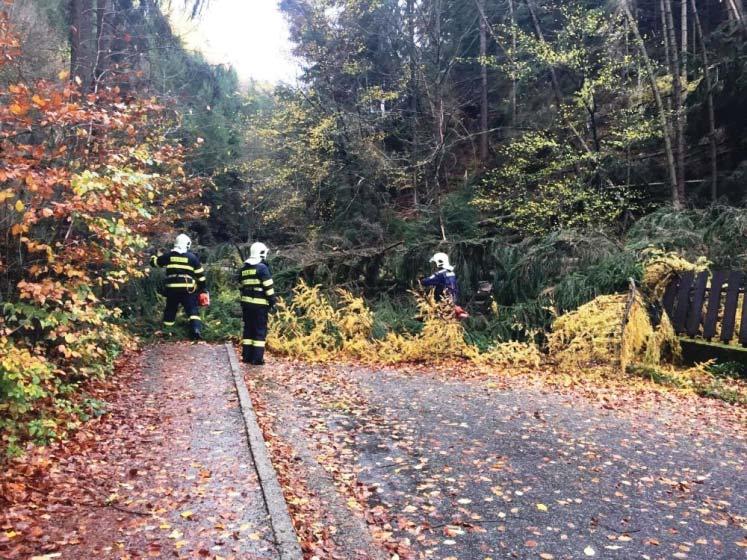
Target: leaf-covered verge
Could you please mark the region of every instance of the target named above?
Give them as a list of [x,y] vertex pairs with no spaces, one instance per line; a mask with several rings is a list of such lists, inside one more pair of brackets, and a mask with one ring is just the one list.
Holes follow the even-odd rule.
[[[17,455],[28,441],[46,442],[60,437],[99,410],[94,402],[87,400],[81,386],[112,371],[117,355],[135,345],[135,338],[121,324],[117,296],[121,286],[143,275],[142,255],[150,237],[175,221],[195,214],[200,185],[184,173],[184,149],[167,134],[176,122],[176,115],[154,99],[142,97],[119,86],[102,84],[98,91],[86,93],[64,71],[58,77],[25,82],[20,75],[0,87],[0,276],[0,307],[0,455]],[[19,64],[19,40],[10,27],[6,11],[0,14],[0,72],[8,77]]]
[[[121,363],[116,376],[90,383],[87,388],[99,401],[107,401],[107,414],[89,421],[67,439],[31,449],[24,456],[8,460],[0,471],[0,557],[4,560],[27,560],[31,558],[71,558],[76,559],[198,557],[249,558],[276,558],[275,543],[256,474],[250,467],[252,460],[241,425],[240,410],[229,397],[234,386],[227,355],[223,346],[195,345],[186,342],[150,346],[142,352],[132,353]],[[174,353],[190,358],[184,361],[172,360]]]

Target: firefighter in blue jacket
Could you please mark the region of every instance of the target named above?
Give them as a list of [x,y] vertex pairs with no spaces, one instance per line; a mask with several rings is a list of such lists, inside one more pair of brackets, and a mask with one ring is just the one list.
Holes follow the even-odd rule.
[[205,271],[198,256],[190,252],[191,240],[187,235],[181,234],[177,236],[173,250],[160,256],[152,256],[150,262],[151,266],[166,268],[165,295],[167,301],[163,316],[163,327],[172,327],[175,323],[178,309],[181,305],[189,319],[190,333],[192,340],[201,340],[202,325],[199,313],[198,300],[199,294],[205,292],[206,286]]
[[460,320],[468,318],[469,314],[459,305],[459,301],[460,293],[454,267],[450,264],[448,255],[444,253],[440,252],[434,254],[430,261],[436,267],[436,272],[430,276],[422,280],[421,283],[424,287],[429,287],[434,289],[434,294],[436,302],[447,301],[453,305],[455,317]]
[[421,284],[426,287],[430,287],[434,288],[435,299],[439,302],[447,299],[456,305],[459,297],[459,290],[456,276],[454,272],[454,267],[450,264],[448,254],[438,252],[434,254],[430,261],[436,268],[436,272],[430,276],[422,280]]
[[249,258],[245,262],[241,270],[241,297],[243,316],[242,360],[246,363],[257,365],[264,365],[264,352],[267,333],[268,313],[277,303],[270,270],[266,263],[268,252],[267,246],[258,242],[251,245]]

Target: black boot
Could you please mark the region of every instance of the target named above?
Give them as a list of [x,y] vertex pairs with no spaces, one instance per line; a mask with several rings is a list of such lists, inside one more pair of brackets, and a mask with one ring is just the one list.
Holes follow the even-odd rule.
[[202,335],[201,333],[202,327],[202,323],[198,316],[195,315],[190,317],[189,322],[190,338],[194,341],[198,341],[202,339]]
[[253,355],[253,347],[249,345],[242,345],[242,361],[249,364],[253,363],[254,356]]
[[256,346],[252,348],[254,349],[253,355],[253,359],[251,363],[254,365],[264,365],[264,358],[263,360],[264,352],[264,347]]

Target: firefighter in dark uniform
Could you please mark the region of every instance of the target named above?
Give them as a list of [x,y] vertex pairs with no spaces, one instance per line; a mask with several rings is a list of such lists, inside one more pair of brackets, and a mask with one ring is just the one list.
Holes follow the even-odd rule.
[[447,299],[457,306],[459,297],[459,290],[456,276],[454,272],[454,267],[450,264],[448,255],[444,253],[436,253],[429,261],[437,268],[435,273],[420,282],[425,287],[430,287],[434,288],[434,294],[436,301],[441,301]]
[[165,288],[166,304],[163,317],[163,324],[167,329],[175,324],[178,308],[182,306],[189,321],[190,335],[193,340],[201,340],[202,326],[198,304],[198,296],[205,291],[206,287],[205,271],[198,257],[190,251],[191,241],[187,235],[181,233],[177,238],[172,251],[159,256],[152,256],[150,262],[151,266],[165,268],[166,272]]
[[450,263],[448,255],[444,253],[440,252],[433,255],[430,261],[436,268],[436,272],[430,276],[422,280],[421,284],[425,287],[433,288],[434,292],[434,297],[437,302],[446,301],[453,305],[455,318],[459,320],[467,319],[469,315],[459,304],[460,292],[454,268]]
[[246,363],[257,365],[264,365],[264,352],[267,333],[268,313],[276,303],[276,299],[271,272],[266,263],[268,248],[262,243],[257,242],[251,245],[249,258],[245,262],[241,270],[241,295],[243,319],[242,359]]

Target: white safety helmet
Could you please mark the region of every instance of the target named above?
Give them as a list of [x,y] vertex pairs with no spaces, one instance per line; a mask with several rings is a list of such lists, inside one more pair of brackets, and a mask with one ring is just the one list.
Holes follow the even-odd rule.
[[268,247],[264,244],[260,242],[254,242],[250,247],[250,255],[248,260],[246,261],[250,264],[257,264],[266,260],[269,251]]
[[175,252],[183,254],[187,252],[191,247],[192,243],[190,238],[185,234],[181,234],[177,236],[173,249]]
[[435,263],[437,268],[452,271],[454,267],[450,265],[449,258],[447,254],[440,252],[434,254],[430,260],[431,263]]

